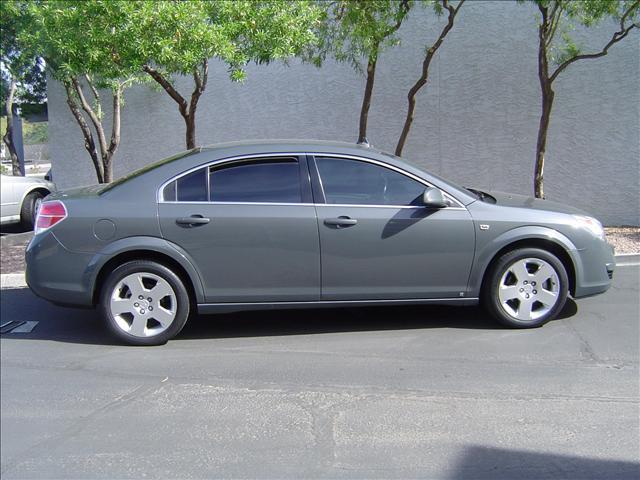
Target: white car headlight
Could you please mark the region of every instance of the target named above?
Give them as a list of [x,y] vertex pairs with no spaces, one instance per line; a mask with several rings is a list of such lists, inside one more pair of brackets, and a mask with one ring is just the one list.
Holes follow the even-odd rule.
[[575,219],[577,227],[583,228],[591,232],[595,236],[605,241],[605,234],[604,229],[602,225],[599,221],[594,218],[586,216],[577,215],[573,215],[574,220]]

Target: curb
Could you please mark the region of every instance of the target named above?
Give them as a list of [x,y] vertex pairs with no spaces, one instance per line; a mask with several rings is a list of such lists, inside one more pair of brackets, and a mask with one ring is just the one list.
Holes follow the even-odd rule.
[[33,231],[29,231],[24,233],[8,234],[0,237],[0,245],[3,247],[7,246],[8,247],[23,244],[29,241],[34,235]]
[[623,254],[615,255],[616,261],[616,266],[631,266],[640,265],[640,253],[634,253],[630,254]]
[[7,289],[26,288],[27,286],[25,277],[25,273],[13,273],[9,274],[0,274],[0,289]]

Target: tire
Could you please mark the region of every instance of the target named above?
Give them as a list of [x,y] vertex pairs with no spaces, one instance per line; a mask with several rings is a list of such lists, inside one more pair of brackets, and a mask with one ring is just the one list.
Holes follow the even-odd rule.
[[37,210],[44,196],[41,192],[34,191],[26,195],[22,203],[20,216],[21,222],[21,226],[26,230],[30,230],[34,229]]
[[144,260],[136,260],[125,263],[114,270],[107,278],[100,293],[99,309],[112,333],[121,340],[129,344],[147,346],[164,344],[180,332],[188,319],[190,310],[190,298],[184,283],[177,274],[167,267],[157,262]]
[[562,263],[557,257],[545,250],[534,248],[523,248],[511,251],[500,257],[491,268],[483,286],[482,299],[483,305],[494,318],[504,325],[516,328],[533,328],[538,327],[553,319],[562,310],[568,295],[568,276]]

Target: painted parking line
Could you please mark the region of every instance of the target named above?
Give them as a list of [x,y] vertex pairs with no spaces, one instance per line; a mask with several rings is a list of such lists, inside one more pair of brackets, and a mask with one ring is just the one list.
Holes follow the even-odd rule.
[[10,331],[11,334],[22,333],[31,333],[34,328],[36,327],[39,322],[37,321],[25,321],[27,322],[22,322],[22,324],[14,328]]
[[13,329],[22,325],[27,322],[23,321],[11,321],[2,325],[0,329],[0,334],[3,334],[8,333],[13,330]]

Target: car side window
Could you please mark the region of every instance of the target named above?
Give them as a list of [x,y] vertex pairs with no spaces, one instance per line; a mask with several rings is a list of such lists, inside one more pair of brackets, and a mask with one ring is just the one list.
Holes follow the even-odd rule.
[[397,205],[402,206],[421,205],[421,200],[426,186],[394,170],[367,162],[342,158],[315,157],[327,204],[380,205]]
[[185,202],[190,201],[207,202],[207,168],[202,168],[181,177],[165,186],[163,193],[163,199],[166,201],[181,201]]
[[301,203],[302,199],[299,164],[296,158],[270,158],[226,164],[211,167],[209,177],[210,200],[222,202],[255,202],[278,203]]

